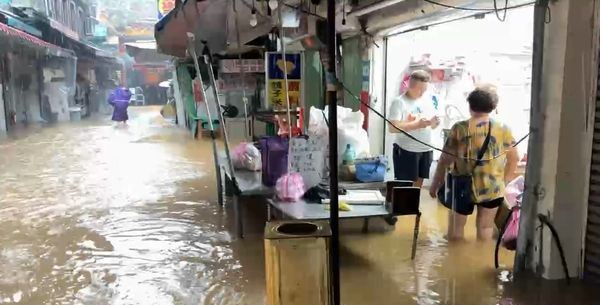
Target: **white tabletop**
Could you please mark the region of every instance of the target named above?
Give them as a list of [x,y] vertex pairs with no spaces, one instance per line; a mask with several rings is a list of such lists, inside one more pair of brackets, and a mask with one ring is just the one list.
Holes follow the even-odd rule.
[[[327,205],[314,203],[308,203],[303,200],[300,200],[296,202],[284,202],[277,200],[269,199],[269,204],[274,208],[278,210],[288,217],[293,219],[306,220],[312,220],[329,219],[330,215],[330,210],[326,209]],[[352,211],[339,211],[339,218],[361,218],[383,216],[391,215],[383,205],[351,205]]]

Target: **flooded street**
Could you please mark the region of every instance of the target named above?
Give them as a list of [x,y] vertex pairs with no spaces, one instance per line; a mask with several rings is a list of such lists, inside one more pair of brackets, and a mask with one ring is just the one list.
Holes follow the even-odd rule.
[[[264,304],[264,277],[262,227],[265,215],[259,200],[249,202],[250,209],[245,214],[249,233],[243,241],[234,237],[231,207],[220,208],[216,203],[215,181],[210,145],[204,140],[196,141],[184,130],[175,127],[161,118],[157,107],[130,109],[132,119],[128,128],[114,128],[107,117],[31,130],[0,140],[0,304]],[[494,270],[493,257],[494,243],[476,243],[473,218],[468,223],[467,242],[448,245],[443,236],[446,229],[446,212],[423,195],[423,216],[416,260],[409,260],[414,220],[410,217],[401,217],[393,229],[378,220],[372,221],[370,234],[360,234],[360,222],[343,222],[341,273],[343,305],[372,304],[598,304],[598,288],[575,284],[568,289],[555,282],[548,284],[527,281],[510,283],[513,253],[501,249],[501,270]]]
[[227,218],[215,203],[213,167],[208,152],[202,143],[191,140],[187,133],[165,123],[155,108],[141,110],[134,107],[129,129],[115,129],[107,119],[91,123],[70,124],[40,129],[21,138],[4,140],[0,146],[0,275],[0,302],[21,302],[25,304],[238,304],[245,298],[240,261],[234,257],[232,239],[226,228]]

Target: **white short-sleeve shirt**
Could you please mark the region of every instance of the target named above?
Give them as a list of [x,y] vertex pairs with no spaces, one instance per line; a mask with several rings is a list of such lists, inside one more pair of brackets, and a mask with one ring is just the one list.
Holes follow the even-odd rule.
[[[423,118],[430,119],[437,114],[431,100],[425,95],[417,99],[410,99],[404,94],[394,99],[389,110],[388,120],[397,121],[405,121],[410,114],[417,119]],[[397,133],[395,141],[402,149],[413,152],[424,152],[431,151],[431,148],[415,141],[412,139],[401,133]],[[429,127],[415,130],[407,132],[421,141],[432,145],[431,137],[432,129]]]

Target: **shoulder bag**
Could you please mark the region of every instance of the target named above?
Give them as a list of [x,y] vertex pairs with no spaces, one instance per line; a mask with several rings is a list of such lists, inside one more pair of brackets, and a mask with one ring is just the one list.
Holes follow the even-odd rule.
[[442,186],[438,191],[438,197],[440,201],[444,206],[461,214],[469,214],[473,209],[472,191],[473,179],[473,174],[475,169],[482,164],[482,159],[489,145],[491,136],[492,121],[489,121],[487,135],[481,147],[478,152],[477,159],[474,166],[469,174],[465,175],[453,175],[449,172],[447,175],[446,183],[448,183],[448,187]]

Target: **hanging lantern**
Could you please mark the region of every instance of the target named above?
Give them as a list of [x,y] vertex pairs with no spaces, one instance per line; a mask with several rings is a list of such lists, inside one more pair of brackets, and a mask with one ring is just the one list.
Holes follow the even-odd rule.
[[277,9],[278,5],[278,0],[269,0],[268,4],[270,9],[273,10]]
[[256,9],[254,8],[251,10],[250,25],[253,27],[257,26],[258,22],[256,13]]

